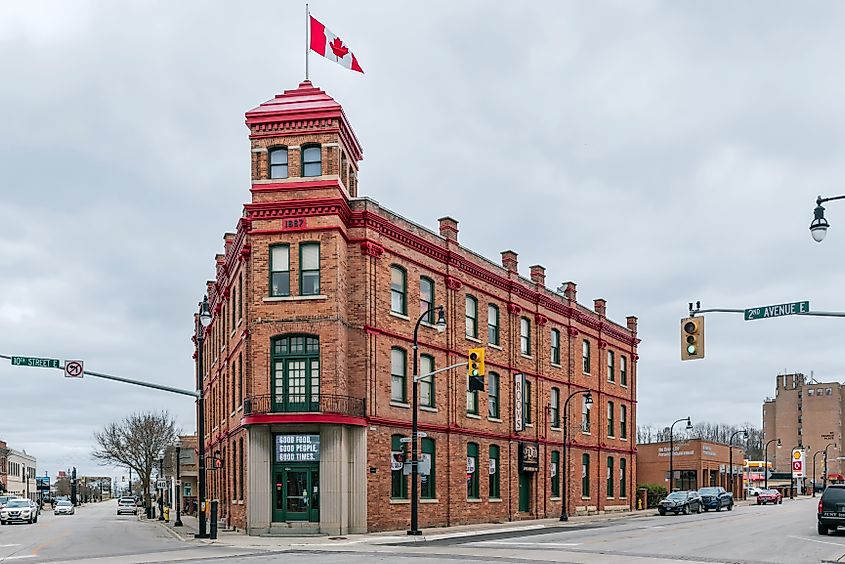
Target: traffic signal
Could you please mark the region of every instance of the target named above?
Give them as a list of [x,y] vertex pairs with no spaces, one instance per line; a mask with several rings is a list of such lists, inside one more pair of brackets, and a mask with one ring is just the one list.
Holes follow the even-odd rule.
[[690,317],[681,320],[681,360],[692,360],[704,358],[704,317]]
[[484,348],[474,348],[468,350],[468,390],[472,392],[484,390],[484,377],[485,373],[484,356]]

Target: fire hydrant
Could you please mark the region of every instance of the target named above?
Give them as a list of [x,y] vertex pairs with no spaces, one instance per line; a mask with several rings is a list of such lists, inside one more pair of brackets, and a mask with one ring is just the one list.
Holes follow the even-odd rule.
[[167,506],[165,506],[164,509],[164,520],[165,522],[169,522],[169,516],[170,508]]

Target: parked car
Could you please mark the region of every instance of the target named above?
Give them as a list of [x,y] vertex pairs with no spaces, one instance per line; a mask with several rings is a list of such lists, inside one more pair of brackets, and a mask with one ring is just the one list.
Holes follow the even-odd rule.
[[5,525],[14,522],[18,522],[37,523],[38,516],[37,511],[37,505],[29,499],[18,498],[9,500],[4,508],[0,510],[0,524]]
[[764,505],[769,503],[776,504],[782,504],[782,495],[778,490],[772,489],[762,490],[760,494],[757,497],[757,505]]
[[75,509],[73,505],[70,501],[62,500],[58,501],[54,507],[54,515],[71,515],[75,514]]
[[835,531],[839,525],[845,525],[845,484],[830,484],[824,491],[818,503],[817,526],[819,535],[827,535],[829,531]]
[[2,509],[7,504],[9,500],[16,499],[19,497],[15,495],[3,495],[1,496],[0,497],[0,509]]
[[677,491],[670,494],[658,503],[658,510],[660,515],[665,515],[669,512],[673,512],[676,514],[682,513],[687,515],[692,512],[701,513],[703,506],[701,498],[697,492],[693,491]]
[[137,513],[137,507],[133,498],[129,497],[123,497],[118,500],[117,513],[119,515],[126,513],[136,515]]
[[755,497],[759,495],[761,492],[766,491],[762,488],[756,487],[751,487],[747,489],[747,496]]
[[727,508],[728,512],[732,510],[734,505],[733,494],[720,487],[705,487],[699,489],[698,492],[703,501],[704,511],[712,510],[721,511],[722,508]]

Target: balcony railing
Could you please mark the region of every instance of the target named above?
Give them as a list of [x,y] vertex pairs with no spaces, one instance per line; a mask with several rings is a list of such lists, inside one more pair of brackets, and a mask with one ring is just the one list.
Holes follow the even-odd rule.
[[365,403],[363,399],[331,394],[322,394],[305,398],[303,402],[286,402],[279,400],[275,401],[271,394],[247,397],[244,402],[244,415],[283,413],[325,413],[361,417],[365,417]]

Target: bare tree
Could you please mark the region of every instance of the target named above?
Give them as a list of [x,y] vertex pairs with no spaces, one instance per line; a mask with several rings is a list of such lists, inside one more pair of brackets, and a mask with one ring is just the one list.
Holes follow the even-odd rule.
[[107,425],[103,431],[93,434],[98,447],[91,455],[102,465],[128,466],[136,471],[140,479],[145,497],[145,504],[147,508],[151,507],[150,484],[153,470],[165,448],[175,442],[177,435],[174,419],[165,411],[158,413],[149,412],[132,414],[120,422]]

